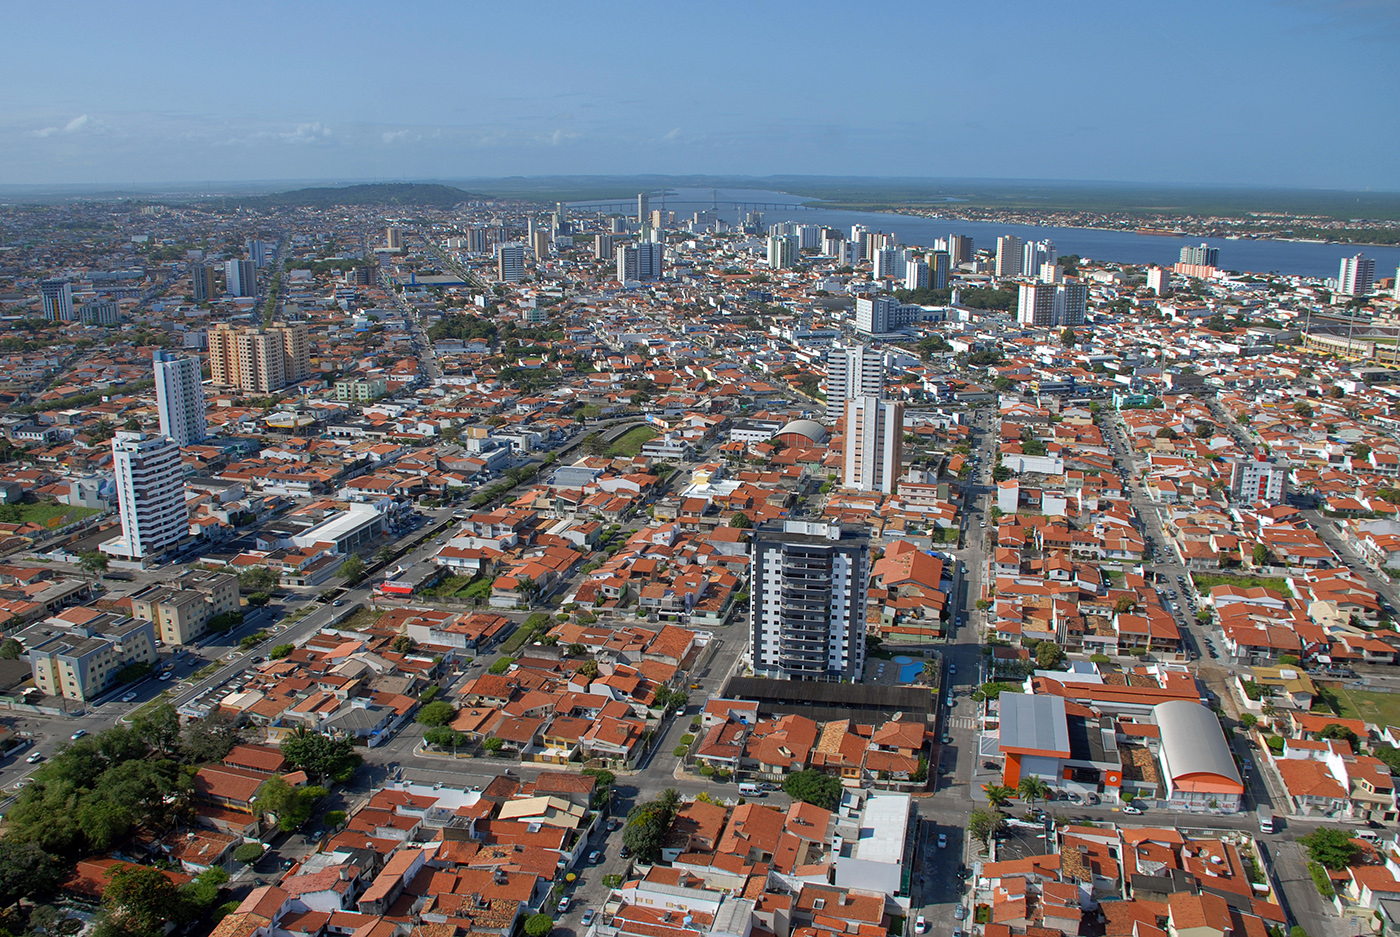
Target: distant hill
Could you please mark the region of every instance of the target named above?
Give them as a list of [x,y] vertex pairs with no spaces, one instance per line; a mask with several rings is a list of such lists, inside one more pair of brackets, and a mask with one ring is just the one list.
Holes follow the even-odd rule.
[[484,197],[451,186],[436,184],[404,183],[380,183],[332,187],[306,188],[263,196],[240,199],[240,203],[253,207],[293,207],[326,208],[338,206],[386,206],[450,208],[467,199]]

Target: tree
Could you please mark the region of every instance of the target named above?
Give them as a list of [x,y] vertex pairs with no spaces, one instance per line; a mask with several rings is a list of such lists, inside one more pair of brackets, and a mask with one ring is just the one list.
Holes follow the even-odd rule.
[[407,635],[397,635],[391,642],[390,647],[395,653],[406,654],[413,650],[415,645],[413,639]]
[[1350,454],[1354,462],[1359,461],[1368,461],[1371,454],[1371,448],[1365,444],[1357,443],[1350,447]]
[[338,781],[348,780],[363,759],[348,738],[335,738],[299,727],[297,731],[282,743],[281,751],[291,764],[306,771],[314,777],[330,777]]
[[1042,780],[1034,775],[1021,777],[1017,790],[1022,799],[1032,804],[1048,796],[1050,787]]
[[1294,404],[1293,409],[1296,415],[1304,419],[1311,419],[1314,414],[1313,408],[1307,402],[1299,401]]
[[1333,871],[1340,871],[1347,868],[1355,858],[1360,849],[1348,831],[1334,827],[1320,827],[1312,833],[1299,838],[1299,842],[1306,848],[1310,859]]
[[746,515],[742,513],[737,512],[731,516],[728,526],[739,529],[749,529],[753,526],[750,518]]
[[293,787],[280,775],[274,775],[260,786],[253,800],[254,804],[260,812],[273,814],[277,817],[279,830],[290,832],[301,827],[310,817],[316,802],[329,794],[326,788],[317,786]]
[[599,672],[599,667],[597,661],[593,659],[586,660],[576,669],[575,673],[583,677],[591,679],[597,677]]
[[379,549],[375,554],[376,561],[381,564],[387,564],[395,557],[395,551],[392,547],[384,546]]
[[0,842],[0,908],[9,908],[22,898],[33,901],[47,897],[60,885],[67,874],[67,870],[61,861],[48,853],[36,842],[19,840],[8,834]]
[[202,719],[190,721],[184,728],[181,738],[181,749],[187,761],[195,765],[221,761],[235,745],[241,741],[241,732],[234,718],[216,710]]
[[1156,438],[1161,439],[1174,440],[1178,439],[1178,435],[1171,427],[1162,427],[1155,434]]
[[1076,334],[1072,328],[1064,328],[1060,334],[1060,341],[1063,347],[1068,348],[1073,348],[1077,342],[1077,338]]
[[102,901],[109,914],[138,932],[157,934],[163,932],[165,923],[171,918],[171,910],[178,904],[178,895],[175,886],[163,871],[152,865],[112,866],[108,873],[109,882],[103,892]]
[[442,748],[457,748],[465,741],[465,736],[445,725],[428,728],[424,733],[423,739],[427,744]]
[[109,559],[107,555],[99,551],[88,551],[80,554],[79,559],[80,568],[86,573],[97,578],[101,578],[109,568]]
[[968,820],[968,832],[985,847],[993,835],[1001,829],[1005,821],[1005,816],[995,809],[987,809],[979,808],[972,811]]
[[1359,751],[1359,740],[1355,732],[1349,728],[1337,723],[1328,723],[1319,733],[1319,738],[1324,739],[1330,739],[1343,740],[1349,743],[1354,753]]
[[180,726],[179,715],[169,703],[160,703],[153,707],[142,710],[131,719],[131,730],[154,751],[162,755],[175,755],[180,749]]
[[483,749],[490,753],[495,754],[501,751],[504,745],[504,740],[498,737],[490,736],[485,739],[482,744]]
[[783,783],[783,790],[792,798],[829,810],[834,810],[840,801],[842,786],[840,779],[815,770],[808,769],[790,774]]
[[1059,645],[1052,641],[1046,640],[1039,643],[1035,650],[1037,664],[1041,670],[1054,670],[1062,666],[1066,659],[1066,655]]
[[347,820],[347,815],[346,811],[340,810],[327,811],[323,816],[322,819],[328,829],[334,830],[344,825]]
[[270,602],[271,598],[270,594],[266,592],[256,592],[248,597],[247,602],[250,607],[258,608],[266,606]]
[[990,784],[981,786],[990,803],[995,807],[999,807],[1005,804],[1016,795],[1016,790],[1012,788],[1004,786]]
[[1264,543],[1256,543],[1253,548],[1251,556],[1253,564],[1256,566],[1266,565],[1269,558],[1269,549]]
[[426,726],[436,727],[445,725],[452,721],[456,714],[456,709],[451,703],[440,700],[426,704],[420,708],[415,718],[417,722]]
[[238,574],[240,591],[245,594],[264,592],[269,593],[279,585],[279,578],[277,573],[265,567],[252,567]]
[[1133,596],[1125,595],[1119,597],[1115,602],[1113,609],[1116,614],[1119,614],[1132,611],[1136,606],[1136,598]]
[[264,846],[258,842],[246,842],[235,848],[232,857],[236,862],[247,865],[254,865],[264,855]]
[[357,584],[362,580],[365,570],[364,560],[357,554],[351,554],[340,566],[339,573],[345,580],[346,584],[352,586]]
[[291,644],[279,644],[270,649],[268,653],[268,657],[273,660],[283,659],[289,656],[295,649],[295,645]]
[[22,644],[14,638],[7,638],[0,642],[0,659],[15,660],[23,653],[24,649]]
[[526,937],[548,937],[554,927],[554,921],[548,913],[535,913],[526,918],[524,925],[524,930]]

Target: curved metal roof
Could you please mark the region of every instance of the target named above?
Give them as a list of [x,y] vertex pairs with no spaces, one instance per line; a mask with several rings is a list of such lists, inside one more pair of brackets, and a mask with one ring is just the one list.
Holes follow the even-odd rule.
[[1154,706],[1154,715],[1159,729],[1163,764],[1169,771],[1172,779],[1197,774],[1210,774],[1237,784],[1242,783],[1218,720],[1212,711],[1197,703],[1186,700],[1174,700]]
[[827,431],[825,427],[815,421],[806,419],[798,419],[790,422],[779,430],[775,435],[782,435],[792,433],[799,434],[815,442],[820,442],[826,439]]

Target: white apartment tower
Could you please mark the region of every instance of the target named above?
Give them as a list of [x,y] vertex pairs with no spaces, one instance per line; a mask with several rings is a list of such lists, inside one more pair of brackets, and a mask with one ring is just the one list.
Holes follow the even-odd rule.
[[865,529],[844,528],[840,523],[792,521],[769,521],[753,531],[750,556],[753,599],[750,615],[750,658],[755,675],[770,678],[835,682],[861,680],[866,650],[865,628],[870,537]]
[[516,243],[500,245],[498,256],[498,278],[504,282],[516,282],[524,279],[525,273],[525,249],[523,245]]
[[654,280],[661,277],[663,268],[664,246],[660,243],[648,241],[641,241],[632,245],[619,245],[616,249],[616,274],[619,282]]
[[1021,238],[1009,235],[998,237],[997,242],[994,274],[998,277],[1010,277],[1018,275],[1022,271],[1023,243]]
[[767,245],[767,258],[768,266],[772,269],[781,269],[795,266],[798,256],[797,237],[790,235],[773,235],[768,238]]
[[843,437],[843,486],[863,491],[878,491],[888,494],[893,493],[902,473],[903,406],[899,402],[882,400],[875,396],[861,396],[847,400]]
[[402,234],[402,230],[394,226],[388,226],[386,229],[386,248],[390,251],[403,251]]
[[846,412],[846,401],[852,398],[869,396],[882,397],[884,392],[884,366],[883,355],[864,346],[859,345],[852,347],[831,347],[826,354],[827,375],[825,388],[827,420],[834,425],[844,417]]
[[201,370],[198,358],[172,355],[157,348],[153,353],[153,368],[161,434],[169,437],[182,447],[203,441],[207,436],[205,403],[201,387]]
[[1081,325],[1084,321],[1087,302],[1087,286],[1082,283],[1057,283],[1035,282],[1020,284],[1017,319],[1022,324],[1038,327],[1071,327]]
[[1340,261],[1337,292],[1354,297],[1368,295],[1372,290],[1375,274],[1375,258],[1366,258],[1363,252]]
[[118,431],[113,441],[113,465],[123,535],[101,545],[103,553],[130,559],[140,559],[157,555],[186,538],[189,524],[180,449],[173,439],[163,436],[150,436],[141,432]]
[[225,262],[225,291],[230,295],[238,297],[250,297],[256,295],[256,268],[251,260],[230,260]]
[[1166,295],[1170,289],[1170,281],[1171,269],[1154,265],[1148,268],[1147,275],[1147,286],[1158,296]]
[[40,288],[44,314],[45,318],[52,321],[70,321],[74,319],[71,282],[60,279],[45,279],[40,282]]
[[1036,242],[1025,242],[1022,249],[1022,256],[1021,273],[1025,276],[1037,276],[1043,264],[1055,265],[1058,259],[1058,251],[1053,241],[1045,240]]
[[927,289],[930,284],[930,269],[928,264],[922,261],[911,260],[906,263],[904,282],[904,288],[910,290]]

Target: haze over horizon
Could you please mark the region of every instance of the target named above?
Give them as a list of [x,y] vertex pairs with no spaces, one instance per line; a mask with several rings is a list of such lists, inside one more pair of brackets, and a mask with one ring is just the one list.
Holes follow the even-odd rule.
[[1245,0],[1227,5],[1192,2],[1152,8],[1091,1],[1069,10],[1013,1],[993,16],[973,6],[893,2],[868,11],[835,4],[679,7],[619,2],[598,10],[561,4],[527,17],[517,7],[424,3],[390,11],[364,3],[276,5],[143,4],[137,13],[98,3],[14,9],[7,15],[15,41],[0,60],[0,185],[122,184],[289,179],[461,179],[524,175],[820,175],[1095,180],[1140,183],[1400,190],[1400,121],[1386,100],[1400,56],[1400,5],[1384,0]]

